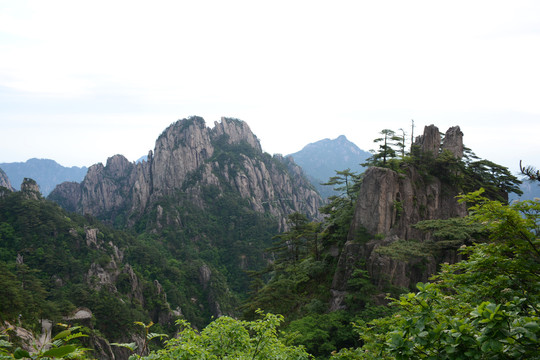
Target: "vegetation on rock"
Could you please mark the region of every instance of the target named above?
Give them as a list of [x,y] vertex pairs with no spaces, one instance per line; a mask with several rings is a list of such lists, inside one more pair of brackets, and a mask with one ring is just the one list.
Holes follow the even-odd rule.
[[[18,349],[10,333],[0,334],[0,358],[64,358],[109,357],[96,346],[104,337],[117,343],[113,353],[123,358],[171,359],[202,359],[219,358],[242,359],[401,359],[462,358],[483,359],[538,358],[540,283],[540,203],[532,201],[506,204],[508,191],[518,191],[519,181],[502,166],[477,158],[465,148],[463,159],[458,148],[425,139],[406,153],[404,131],[400,137],[390,130],[383,130],[379,150],[368,162],[381,168],[380,173],[411,188],[430,187],[435,191],[405,199],[405,194],[386,199],[391,220],[389,233],[376,233],[359,224],[353,225],[362,194],[371,178],[348,170],[339,171],[326,182],[337,190],[320,209],[325,218],[311,218],[298,211],[290,211],[285,223],[280,223],[275,209],[294,209],[295,196],[261,202],[252,188],[243,195],[237,182],[256,167],[260,173],[273,168],[275,178],[295,170],[290,163],[271,157],[224,130],[229,125],[247,131],[242,122],[235,120],[221,126],[222,134],[212,139],[212,151],[197,169],[187,174],[181,187],[153,195],[143,213],[120,207],[114,210],[115,223],[122,231],[103,224],[93,217],[69,213],[32,192],[32,187],[20,192],[2,191],[0,208],[0,320],[39,332],[41,319],[71,324],[69,334],[55,326],[52,348],[33,351]],[[470,193],[460,198],[470,207],[467,218],[434,218],[422,215],[432,210],[424,206],[437,194],[452,200],[454,192]],[[373,259],[399,270],[437,275],[406,288],[390,281],[390,274],[377,274]],[[181,131],[204,124],[199,117],[172,125],[171,129]],[[91,318],[79,321],[71,315],[82,306],[91,310]],[[441,259],[450,254],[452,262],[431,268],[434,259]],[[119,158],[112,161],[123,169],[132,174],[128,163]],[[418,238],[398,237],[402,233],[426,235]],[[164,344],[149,340],[169,334]],[[141,324],[146,331],[142,338],[136,331]],[[179,148],[189,139],[175,138]],[[423,221],[402,225],[412,218]],[[166,130],[159,138],[172,135]],[[81,350],[91,346],[95,352]],[[436,151],[424,152],[422,146]]]

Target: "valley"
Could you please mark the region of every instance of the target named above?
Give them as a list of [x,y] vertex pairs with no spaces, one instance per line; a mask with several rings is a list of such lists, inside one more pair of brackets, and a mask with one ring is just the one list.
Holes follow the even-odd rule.
[[[536,273],[536,254],[527,255],[526,246],[537,247],[537,202],[508,205],[509,193],[520,195],[521,182],[504,167],[478,158],[464,144],[464,134],[455,126],[442,133],[431,124],[407,150],[397,142],[385,141],[370,156],[343,137],[310,145],[333,155],[323,162],[322,155],[293,154],[285,157],[263,152],[259,140],[244,121],[224,117],[210,129],[199,116],[175,121],[161,133],[145,161],[131,162],[121,155],[111,156],[106,163],[91,165],[82,180],[61,182],[44,198],[36,181],[25,176],[17,192],[5,172],[0,172],[0,258],[1,290],[0,321],[39,333],[44,319],[54,324],[65,323],[86,335],[77,339],[93,359],[127,359],[136,347],[142,354],[166,359],[181,347],[180,340],[165,348],[158,340],[147,344],[143,329],[174,338],[180,331],[194,343],[204,340],[205,331],[215,337],[211,326],[249,329],[246,336],[265,337],[274,341],[267,350],[301,358],[368,358],[367,350],[388,354],[404,354],[408,334],[388,331],[389,338],[377,345],[377,335],[358,334],[350,323],[365,329],[381,320],[394,325],[393,315],[401,314],[391,298],[405,306],[414,295],[436,300],[448,295],[446,287],[430,288],[428,283],[441,271],[452,272],[471,265],[477,247],[489,246],[495,237],[501,246],[511,241],[488,208],[467,209],[476,204],[500,204],[500,213],[526,212],[531,222],[518,225],[530,244],[514,244],[516,252],[508,261],[532,262],[526,272],[508,276],[528,279]],[[484,287],[482,300],[494,303],[522,294],[525,304],[534,303],[540,292],[533,281],[524,291],[520,281],[505,283],[502,295]],[[536,323],[539,314],[523,305],[521,312],[513,308],[516,322]],[[482,304],[460,293],[460,279],[451,279],[468,306],[454,312],[456,318]],[[318,165],[340,166],[326,180],[306,163],[315,159]],[[306,177],[330,183],[334,190],[325,194]],[[6,339],[29,351],[31,346],[5,330]],[[516,354],[531,354],[535,343],[521,342]],[[442,315],[434,304],[425,323]],[[474,346],[495,352],[499,345],[488,348],[480,339]],[[531,335],[521,335],[531,340],[539,329],[530,324]],[[258,347],[241,350],[261,357]],[[358,168],[336,161],[348,157]],[[502,268],[496,280],[503,282],[506,270]],[[53,325],[53,336],[62,330],[61,325]],[[469,286],[477,286],[476,279],[469,279]],[[494,257],[503,255],[488,247]],[[478,268],[469,273],[484,276]],[[305,161],[305,170],[295,163]],[[413,353],[421,345],[411,345]]]

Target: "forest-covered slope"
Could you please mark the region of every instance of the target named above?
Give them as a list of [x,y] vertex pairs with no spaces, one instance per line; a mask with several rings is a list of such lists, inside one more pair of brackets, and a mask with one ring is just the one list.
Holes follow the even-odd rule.
[[[300,168],[288,159],[263,153],[257,139],[243,121],[225,118],[211,129],[206,127],[203,119],[195,117],[175,122],[161,134],[147,161],[135,165],[120,155],[112,156],[105,165],[99,164],[90,167],[82,183],[68,182],[61,185],[48,197],[71,211],[71,215],[40,196],[36,181],[28,180],[32,187],[32,197],[26,196],[24,191],[5,194],[3,204],[6,235],[2,235],[0,245],[5,254],[3,260],[15,285],[20,283],[18,258],[33,272],[39,275],[40,287],[45,289],[39,306],[19,305],[41,313],[28,316],[27,326],[35,326],[38,318],[61,320],[77,308],[83,307],[93,314],[97,327],[110,341],[130,340],[133,320],[153,321],[163,328],[169,328],[175,318],[184,318],[200,329],[214,317],[239,314],[238,306],[247,295],[250,281],[248,272],[261,270],[269,260],[264,253],[279,230],[287,226],[285,219],[290,212],[301,211],[312,219],[319,218],[320,197],[305,178]],[[100,312],[103,303],[95,299],[104,299],[109,317]],[[30,217],[29,226],[18,224],[25,219],[17,213]],[[9,307],[7,317],[13,321],[16,310]],[[107,325],[107,321],[121,321],[121,324]],[[15,295],[17,299],[25,299],[26,294]],[[56,267],[64,264],[71,272]],[[114,231],[99,221],[115,227]],[[39,261],[41,255],[48,261]],[[71,224],[74,218],[80,223]]]
[[[148,161],[136,165],[119,156],[111,157],[106,165],[95,165],[81,184],[63,184],[51,197],[75,212],[69,213],[39,196],[35,182],[28,180],[20,192],[2,191],[0,220],[1,262],[13,305],[2,308],[2,317],[14,322],[23,310],[22,323],[37,330],[39,318],[67,321],[75,310],[91,311],[93,318],[82,323],[92,330],[92,345],[105,344],[102,334],[110,340],[142,344],[132,321],[154,321],[153,332],[174,332],[173,319],[188,320],[196,330],[207,326],[199,336],[185,321],[179,330],[185,335],[149,358],[203,358],[227,352],[249,354],[250,358],[264,358],[262,354],[287,354],[282,358],[307,358],[300,345],[317,358],[408,358],[409,354],[422,358],[423,347],[441,341],[435,327],[417,331],[418,338],[410,338],[414,328],[387,315],[397,310],[388,306],[387,293],[397,298],[442,269],[457,275],[470,268],[473,275],[459,280],[442,274],[446,283],[435,289],[419,284],[420,296],[442,304],[480,312],[481,300],[496,304],[519,295],[520,285],[508,280],[516,277],[528,282],[523,304],[533,304],[539,292],[530,274],[519,271],[516,265],[537,261],[534,251],[536,244],[534,208],[510,209],[504,205],[508,192],[519,191],[519,181],[504,168],[489,161],[478,159],[463,144],[460,128],[450,128],[443,138],[436,127],[428,127],[408,153],[387,143],[365,161],[371,168],[362,176],[350,171],[338,171],[331,181],[339,190],[318,213],[309,213],[313,190],[294,163],[262,153],[255,138],[242,121],[228,119],[210,131],[198,117],[175,123],[161,135]],[[515,225],[522,229],[496,235],[500,244],[489,248],[493,227],[504,222],[467,216],[466,206],[478,201],[502,216],[508,212],[523,211],[533,222]],[[501,345],[517,354],[530,355],[538,313],[506,304],[517,325],[531,327],[521,348]],[[459,251],[467,247],[473,260],[476,251],[489,251],[502,268],[482,269],[487,264],[467,262]],[[465,345],[492,356],[504,337],[498,335],[497,344],[478,339]],[[516,234],[523,235],[516,254],[508,253],[507,241]],[[443,306],[433,305],[433,323],[446,321]],[[459,203],[455,196],[482,188],[486,199],[480,198],[479,192],[466,198],[467,203]],[[491,270],[495,275],[491,282],[497,294],[478,283]],[[471,323],[470,334],[479,337],[484,328],[481,322]],[[415,293],[400,300],[403,306],[422,306],[413,302]],[[470,285],[482,296],[478,300],[465,293]],[[101,358],[112,358],[107,346],[96,352]],[[380,332],[367,332],[371,322],[380,328]],[[360,339],[352,322],[365,329]],[[221,334],[227,334],[227,341],[214,341]],[[429,336],[440,339],[431,343],[422,337]],[[284,319],[260,313],[284,314]],[[268,345],[257,346],[263,338],[269,339]],[[453,283],[460,292],[449,294]],[[465,314],[458,309],[453,314],[459,317]],[[457,263],[452,268],[439,262]],[[413,315],[410,322],[423,323]],[[116,350],[119,359],[128,355]],[[446,297],[456,295],[456,304]],[[406,309],[398,315],[407,319]],[[97,216],[110,226],[99,223]],[[510,267],[505,269],[505,255]],[[212,316],[221,318],[210,323]]]
[[41,329],[39,320],[48,319],[55,323],[68,321],[79,308],[87,309],[92,317],[82,323],[92,329],[92,338],[99,339],[103,336],[112,340],[132,340],[130,334],[134,329],[133,321],[148,321],[152,319],[166,327],[174,315],[160,290],[161,286],[157,281],[143,276],[129,264],[133,252],[138,252],[143,245],[133,236],[107,226],[92,218],[66,212],[57,205],[41,197],[34,182],[28,179],[20,192],[4,192],[0,198],[0,293],[0,320],[20,324],[39,333]]

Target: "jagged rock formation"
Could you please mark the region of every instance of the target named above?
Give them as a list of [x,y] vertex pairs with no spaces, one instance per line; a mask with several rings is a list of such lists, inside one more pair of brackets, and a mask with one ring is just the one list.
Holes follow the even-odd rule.
[[[332,311],[343,307],[343,301],[347,288],[347,281],[356,267],[363,263],[373,282],[378,285],[389,284],[400,287],[409,287],[419,281],[426,281],[436,270],[436,265],[444,261],[453,262],[457,260],[455,251],[444,252],[440,259],[428,254],[422,258],[398,259],[378,253],[376,249],[390,244],[398,240],[412,240],[423,242],[428,241],[430,235],[414,228],[413,225],[422,220],[443,219],[466,216],[466,205],[459,203],[455,197],[459,193],[459,189],[453,188],[436,178],[423,176],[415,168],[408,166],[399,173],[387,168],[374,167],[367,170],[360,190],[353,219],[347,241],[341,254],[332,285]],[[463,154],[463,135],[458,127],[449,128],[442,146],[440,132],[434,125],[426,127],[423,136],[418,137],[416,143],[423,152],[428,152],[435,157],[443,150],[447,149],[459,159]],[[378,238],[362,242],[359,238],[367,233]]]
[[9,179],[5,172],[0,168],[0,187],[2,187],[6,188],[11,191],[14,191],[14,189],[11,184]]
[[438,128],[433,125],[425,126],[423,135],[418,136],[415,140],[415,145],[419,146],[419,147],[424,154],[430,153],[433,157],[436,157],[440,151],[441,141],[441,136]]
[[[149,152],[146,161],[131,163],[123,155],[116,155],[108,159],[106,164],[97,164],[90,167],[84,180],[79,184],[71,182],[59,185],[48,197],[68,210],[97,217],[118,227],[129,227],[152,237],[152,245],[166,250],[186,273],[183,279],[159,279],[167,288],[167,295],[163,289],[163,297],[169,295],[174,311],[169,308],[167,313],[207,314],[211,316],[232,315],[237,303],[237,293],[244,293],[250,285],[246,271],[259,269],[267,264],[262,251],[271,245],[272,238],[278,231],[286,228],[288,214],[300,212],[315,220],[320,218],[318,210],[322,201],[299,167],[290,159],[263,153],[259,142],[246,123],[239,120],[223,118],[211,128],[206,127],[203,118],[193,117],[172,123],[157,139],[154,150]],[[134,280],[126,285],[126,280],[131,278],[116,258],[91,265],[86,276],[88,285],[96,290],[105,289],[114,293],[116,280],[120,278],[124,279],[124,287],[136,287]],[[96,237],[87,231],[87,246],[95,246]],[[164,314],[152,314],[154,321],[166,319]],[[173,284],[181,284],[183,294]],[[137,291],[132,290],[133,296],[137,300]]]
[[[249,202],[251,208],[258,212],[268,212],[280,219],[281,228],[285,226],[286,216],[295,211],[303,212],[313,219],[319,217],[318,208],[321,203],[320,198],[309,183],[302,175],[301,169],[290,160],[277,156],[272,157],[263,153],[259,142],[246,123],[239,120],[224,118],[211,129],[205,126],[203,118],[195,117],[174,122],[157,139],[154,151],[150,151],[146,161],[131,163],[123,155],[116,155],[108,159],[107,165],[97,164],[90,167],[86,176],[80,185],[72,182],[59,185],[49,197],[67,209],[114,222],[117,215],[123,212],[128,214],[130,224],[164,196],[169,196],[181,191],[191,196],[193,202],[204,208],[204,202],[201,198],[201,186],[212,185],[222,189],[230,186]],[[165,217],[165,221],[173,221],[175,216]]]
[[28,197],[30,197],[36,200],[40,198],[41,196],[40,188],[39,187],[35,180],[28,178],[24,178],[23,182],[21,185],[21,189],[20,191],[26,195]]
[[462,158],[464,153],[463,134],[458,126],[455,126],[448,129],[445,135],[443,144],[442,145],[442,151],[447,150],[451,152],[454,156],[458,158]]

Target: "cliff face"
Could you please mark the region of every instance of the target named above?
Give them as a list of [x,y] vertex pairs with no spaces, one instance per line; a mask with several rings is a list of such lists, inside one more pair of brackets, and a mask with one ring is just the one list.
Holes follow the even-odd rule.
[[[406,241],[425,242],[430,240],[429,235],[414,228],[413,225],[422,220],[441,219],[466,216],[466,205],[458,203],[455,197],[459,194],[459,189],[453,188],[436,178],[423,176],[414,167],[405,167],[399,173],[389,169],[373,167],[367,170],[361,187],[347,241],[340,256],[338,267],[332,285],[333,301],[332,306],[334,310],[340,308],[347,289],[347,282],[356,266],[363,263],[371,278],[378,285],[389,284],[400,287],[408,287],[419,281],[426,281],[436,270],[436,265],[443,261],[456,262],[456,251],[450,251],[440,254],[440,259],[428,254],[423,257],[412,257],[406,260],[382,254],[375,250],[380,247],[388,245],[398,240]],[[424,135],[418,138],[416,143],[424,153],[429,152],[436,158],[441,150],[448,149],[455,157],[461,157],[463,153],[462,134],[458,127],[449,129],[442,145],[439,131],[434,125],[425,128]],[[359,234],[366,232],[377,238],[364,243],[358,241]]]
[[301,174],[300,168],[290,161],[277,156],[273,158],[263,153],[259,142],[246,123],[235,119],[224,118],[211,129],[206,127],[203,119],[195,117],[178,121],[167,128],[157,139],[154,151],[149,153],[148,160],[135,164],[119,154],[109,158],[106,165],[99,164],[91,166],[79,189],[72,183],[65,183],[58,186],[49,197],[67,208],[114,222],[119,212],[127,210],[128,218],[135,219],[155,204],[158,199],[179,192],[189,194],[197,205],[205,207],[200,192],[201,186],[212,185],[222,190],[226,187],[233,189],[249,202],[251,209],[261,213],[266,211],[277,217],[283,228],[287,214],[297,211],[304,213],[313,218],[319,218],[318,208],[322,200]]
[[[245,294],[248,290],[250,281],[245,271],[262,269],[268,261],[263,255],[264,249],[269,247],[276,232],[285,229],[287,216],[294,212],[300,212],[314,219],[321,218],[318,211],[322,200],[298,167],[292,160],[263,153],[259,142],[246,123],[235,119],[223,118],[211,128],[206,127],[203,118],[194,117],[173,123],[157,138],[154,150],[149,152],[146,162],[132,163],[120,154],[109,158],[106,164],[97,164],[90,167],[82,183],[62,183],[47,197],[69,210],[91,215],[120,227],[133,227],[152,240],[149,246],[164,249],[180,270],[178,276],[161,280],[167,287],[167,292],[172,300],[171,305],[201,316],[233,315],[238,293]],[[88,276],[94,279],[123,276],[111,263],[109,268],[95,266]],[[194,272],[201,274],[198,278],[193,277]],[[163,256],[157,253],[152,258]]]
[[14,191],[14,189],[11,184],[9,179],[5,172],[0,168],[0,187],[2,187],[6,188],[11,191]]

